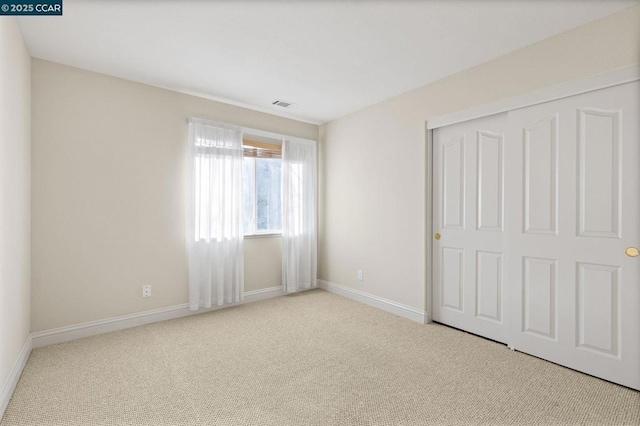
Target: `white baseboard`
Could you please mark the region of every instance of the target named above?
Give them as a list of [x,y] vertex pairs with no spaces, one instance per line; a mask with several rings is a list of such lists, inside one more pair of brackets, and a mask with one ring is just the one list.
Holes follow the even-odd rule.
[[269,288],[247,291],[244,294],[245,299],[244,302],[251,302],[278,296],[285,294],[283,290],[282,286],[278,286]]
[[31,334],[33,348],[37,348],[69,341],[81,338],[144,325],[206,312],[279,296],[284,294],[282,286],[268,288],[245,292],[242,302],[191,311],[187,303],[125,315],[98,320],[79,324],[36,332]]
[[22,373],[32,349],[32,337],[29,335],[23,345],[19,353],[17,358],[0,390],[0,420],[1,420]]
[[419,323],[424,324],[427,318],[427,313],[418,309],[376,296],[357,290],[346,287],[338,284],[323,280],[317,280],[319,287],[325,290],[371,306],[391,313]]

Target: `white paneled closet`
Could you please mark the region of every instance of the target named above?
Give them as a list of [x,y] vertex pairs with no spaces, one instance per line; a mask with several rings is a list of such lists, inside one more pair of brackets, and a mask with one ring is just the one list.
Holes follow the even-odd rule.
[[640,259],[636,248],[640,246],[640,82],[633,81],[433,129],[433,173],[432,316],[434,320],[504,343],[515,349],[636,389],[640,389]]

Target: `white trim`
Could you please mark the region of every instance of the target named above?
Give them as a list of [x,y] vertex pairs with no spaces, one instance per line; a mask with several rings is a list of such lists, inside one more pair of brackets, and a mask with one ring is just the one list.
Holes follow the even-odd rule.
[[32,333],[33,348],[37,348],[69,341],[81,338],[110,332],[144,325],[211,311],[283,295],[282,286],[268,288],[244,292],[244,301],[231,304],[193,311],[189,310],[188,303],[114,317]]
[[187,123],[195,123],[226,128],[228,127],[241,130],[244,136],[244,134],[273,139],[288,140],[293,140],[310,144],[316,145],[318,141],[298,137],[265,131],[237,125],[236,124],[220,122],[198,117],[187,117]]
[[278,286],[261,289],[249,291],[245,291],[244,295],[245,297],[245,302],[252,302],[268,298],[280,296],[285,294],[281,285]]
[[402,304],[357,290],[353,289],[328,281],[317,279],[318,286],[322,289],[356,301],[391,313],[396,315],[419,323],[424,324],[427,317],[427,312]]
[[575,95],[602,89],[617,85],[640,80],[640,66],[633,66],[588,78],[569,82],[548,88],[508,98],[495,102],[474,107],[431,119],[427,120],[427,129],[433,129],[494,114],[518,109]]
[[433,130],[428,129],[427,123],[425,122],[426,139],[425,156],[425,173],[424,177],[425,183],[425,201],[424,206],[425,216],[425,269],[424,273],[425,285],[425,307],[427,307],[425,323],[432,323],[432,295],[433,281],[432,277],[433,241],[432,237],[434,230],[432,217],[433,219]]
[[0,420],[1,420],[15,389],[32,349],[32,340],[31,335],[29,335],[23,345],[5,381],[0,389]]
[[293,136],[270,132],[262,130],[245,127],[241,127],[243,134],[247,134],[251,136],[265,137],[265,138],[285,140],[285,139],[290,140],[302,141],[303,142],[315,144],[317,143],[317,141]]
[[250,239],[271,238],[282,238],[282,233],[260,233],[256,234],[251,234],[243,235],[244,239]]
[[250,136],[255,136],[268,138],[272,139],[289,140],[293,140],[310,144],[316,145],[318,141],[294,136],[275,133],[270,132],[241,126],[243,134],[247,134]]

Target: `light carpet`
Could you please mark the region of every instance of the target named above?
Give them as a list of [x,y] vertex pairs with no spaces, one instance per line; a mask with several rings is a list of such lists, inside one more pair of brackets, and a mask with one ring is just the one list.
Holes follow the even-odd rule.
[[525,424],[532,425],[607,425],[640,424],[640,393],[506,348],[502,345],[440,325],[422,325],[320,290],[316,290],[92,337],[33,350],[0,426],[69,425],[452,425],[478,424],[505,425]]

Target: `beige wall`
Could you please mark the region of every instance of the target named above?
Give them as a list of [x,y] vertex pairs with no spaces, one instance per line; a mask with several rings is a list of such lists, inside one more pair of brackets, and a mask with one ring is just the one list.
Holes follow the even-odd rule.
[[15,19],[8,17],[0,17],[0,237],[0,390],[5,382],[6,378],[29,334],[30,326],[30,152],[31,147],[30,134],[30,58]]
[[245,240],[244,244],[245,260],[245,292],[253,291],[271,287],[280,286],[282,283],[282,237],[259,236],[261,237],[251,237]]
[[[548,39],[478,66],[321,126],[321,165],[319,265],[319,278],[343,285],[420,309],[425,309],[425,216],[431,216],[425,210],[425,120],[448,113],[504,98],[634,65],[640,64],[640,5]],[[364,270],[364,281],[358,281],[356,275],[358,269]]]
[[[298,137],[317,139],[317,126],[40,60],[33,59],[32,64],[33,116],[33,208],[32,273],[33,279],[32,332],[188,302],[185,236],[185,210],[187,117],[195,116]],[[281,250],[279,238],[246,239],[246,291],[281,285]],[[140,290],[145,283],[153,286],[153,297],[142,299]]]

